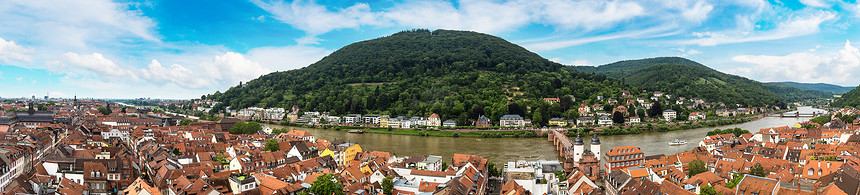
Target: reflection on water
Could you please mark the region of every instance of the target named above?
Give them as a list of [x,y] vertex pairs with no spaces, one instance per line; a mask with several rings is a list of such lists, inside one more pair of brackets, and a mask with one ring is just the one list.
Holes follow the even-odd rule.
[[[307,131],[319,138],[328,140],[341,139],[346,141],[359,143],[364,150],[371,150],[391,152],[398,156],[409,155],[440,155],[449,162],[454,153],[474,154],[484,157],[497,164],[513,160],[519,157],[543,157],[547,159],[557,159],[557,153],[551,143],[545,138],[480,138],[426,137],[367,133],[363,134],[351,134],[346,131],[337,131],[330,129],[323,129],[288,127],[277,125],[267,125],[274,128],[280,128],[297,129]],[[701,128],[668,132],[659,132],[629,135],[600,136],[602,145],[601,149],[604,154],[611,147],[634,145],[639,147],[646,155],[661,154],[671,154],[691,150],[705,137],[707,132],[718,128],[722,129],[739,127],[754,133],[760,129],[769,127],[788,126],[809,120],[809,117],[793,118],[766,117],[761,119],[745,123],[717,127]],[[688,141],[688,145],[674,146],[669,147],[667,143],[676,139],[684,139]],[[799,111],[805,113],[822,110],[802,106]],[[587,144],[591,138],[584,138]]]

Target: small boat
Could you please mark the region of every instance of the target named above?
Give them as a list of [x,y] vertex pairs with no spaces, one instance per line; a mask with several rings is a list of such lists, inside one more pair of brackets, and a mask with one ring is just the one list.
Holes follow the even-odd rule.
[[351,130],[347,133],[363,134],[365,132],[362,130]]
[[669,142],[670,147],[671,146],[676,145],[683,145],[687,144],[687,141],[685,140],[680,140],[676,139],[675,141]]

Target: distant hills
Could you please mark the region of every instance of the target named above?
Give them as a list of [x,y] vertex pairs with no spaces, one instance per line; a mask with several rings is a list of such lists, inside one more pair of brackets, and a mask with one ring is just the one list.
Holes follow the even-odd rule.
[[678,57],[660,57],[635,60],[626,60],[595,67],[572,66],[572,68],[580,71],[606,75],[612,78],[622,79],[628,84],[653,91],[661,91],[686,97],[699,97],[709,101],[744,104],[752,106],[775,105],[783,101],[779,95],[769,90],[759,82],[742,77],[723,73],[691,60]]
[[410,30],[375,39],[357,42],[344,47],[315,63],[301,69],[274,72],[234,87],[224,92],[216,92],[205,97],[223,102],[213,110],[222,111],[227,105],[233,110],[250,107],[288,107],[297,105],[306,111],[329,111],[338,116],[351,113],[426,116],[436,113],[444,119],[455,119],[460,125],[470,125],[468,120],[484,114],[494,120],[508,113],[518,114],[538,122],[545,122],[551,117],[566,116],[565,113],[577,113],[570,105],[550,106],[543,98],[567,97],[571,95],[579,101],[593,99],[601,95],[607,96],[620,94],[625,90],[636,91],[628,88],[619,80],[600,75],[579,72],[549,60],[498,37],[475,32],[444,30]]
[[803,90],[810,90],[817,91],[830,92],[836,94],[840,94],[845,93],[853,89],[853,87],[845,87],[831,84],[821,83],[808,83],[786,82],[771,82],[765,84],[776,86],[784,86],[797,88]]

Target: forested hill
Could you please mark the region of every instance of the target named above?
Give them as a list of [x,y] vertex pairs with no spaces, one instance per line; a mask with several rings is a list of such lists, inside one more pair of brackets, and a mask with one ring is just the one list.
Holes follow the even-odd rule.
[[230,89],[223,93],[217,92],[206,97],[225,103],[214,110],[222,110],[224,105],[236,109],[254,106],[261,107],[289,107],[296,104],[306,111],[328,111],[338,115],[353,113],[426,116],[435,112],[445,119],[455,119],[462,124],[466,124],[478,114],[484,114],[496,121],[502,114],[515,113],[539,121],[546,121],[549,116],[560,116],[571,108],[550,107],[537,100],[547,97],[575,96],[579,100],[588,100],[602,94],[619,94],[623,89],[623,82],[600,75],[578,72],[543,58],[519,46],[497,37],[481,33],[445,30],[410,30],[371,40],[357,42],[344,47],[315,63],[300,69],[271,73]]
[[723,73],[707,67],[699,63],[684,58],[674,57],[661,57],[636,60],[628,60],[595,67],[588,67],[574,66],[573,68],[581,71],[602,74],[615,78],[622,79],[628,84],[650,90],[667,92],[686,97],[699,97],[709,101],[744,104],[752,106],[775,105],[783,102],[781,97],[766,88],[759,82],[742,77]]
[[821,83],[808,83],[786,82],[771,82],[765,84],[780,86],[788,86],[797,88],[808,91],[810,90],[817,91],[821,91],[839,94],[847,92],[855,88],[851,87],[845,87],[831,84]]
[[833,106],[838,108],[839,107],[860,107],[860,86],[858,86],[858,87],[851,90],[842,95],[842,97],[833,102]]

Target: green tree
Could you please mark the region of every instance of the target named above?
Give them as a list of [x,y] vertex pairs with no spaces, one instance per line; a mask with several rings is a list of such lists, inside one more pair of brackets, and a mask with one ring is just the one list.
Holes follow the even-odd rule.
[[752,168],[750,168],[749,174],[750,174],[761,177],[765,177],[769,174],[763,167],[760,163],[756,163]]
[[823,125],[829,122],[830,122],[831,119],[830,116],[824,115],[810,119],[809,121],[811,121],[818,124]]
[[181,153],[178,148],[174,148],[172,152],[175,156],[177,156],[181,155]]
[[637,109],[636,112],[637,116],[641,119],[644,119],[646,117],[646,113],[645,109]]
[[688,170],[688,176],[691,177],[703,172],[707,172],[709,170],[708,169],[705,164],[702,160],[694,160],[689,163]]
[[193,121],[190,119],[184,119],[182,120],[181,120],[179,125],[182,126],[190,126]]
[[388,195],[392,195],[393,193],[393,180],[391,176],[384,178],[381,185],[382,187],[383,194]]
[[274,139],[268,139],[266,142],[264,149],[266,150],[273,151],[273,152],[276,151],[280,150],[278,140]]
[[109,115],[113,112],[108,108],[104,107],[99,107],[98,110],[101,114],[105,115]]
[[701,186],[699,194],[702,195],[718,195],[714,187],[709,184],[707,185]]
[[662,115],[663,109],[662,104],[658,101],[654,101],[652,106],[650,110],[648,112],[649,117],[656,118],[657,118]]
[[745,176],[745,174],[741,173],[734,173],[733,176],[732,180],[728,183],[727,183],[726,187],[731,189],[737,186],[737,185]]
[[311,194],[320,195],[344,195],[343,187],[340,183],[336,181],[338,175],[328,174],[324,174],[317,177],[316,181],[312,183],[310,188],[308,189]]
[[618,111],[615,111],[612,116],[613,123],[618,124],[623,124],[624,122],[624,117],[622,113]]

